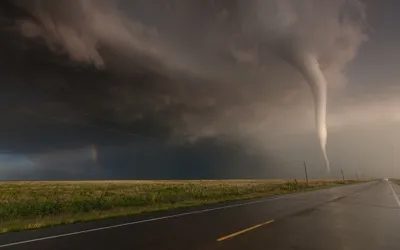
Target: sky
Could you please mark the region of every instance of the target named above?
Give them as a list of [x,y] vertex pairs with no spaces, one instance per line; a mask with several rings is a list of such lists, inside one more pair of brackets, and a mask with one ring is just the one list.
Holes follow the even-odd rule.
[[[400,53],[397,54],[400,34],[396,29],[398,0],[303,0],[254,0],[248,1],[204,0],[146,1],[111,0],[76,1],[60,0],[11,0],[0,3],[0,127],[0,180],[111,179],[209,179],[232,178],[304,178],[303,161],[307,164],[309,176],[316,178],[339,178],[341,168],[347,177],[400,177],[399,106]],[[313,94],[304,76],[287,58],[295,51],[315,56],[328,84],[327,121],[327,149],[332,171],[327,173],[315,126]]]

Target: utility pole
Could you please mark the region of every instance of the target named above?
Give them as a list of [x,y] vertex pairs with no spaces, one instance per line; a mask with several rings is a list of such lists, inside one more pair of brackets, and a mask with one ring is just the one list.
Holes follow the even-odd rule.
[[343,169],[341,168],[342,179],[344,182],[345,179]]
[[308,186],[308,175],[306,163],[304,160],[303,164],[304,162],[304,167],[305,175],[307,184]]
[[358,172],[356,172],[356,178],[358,182],[359,179]]

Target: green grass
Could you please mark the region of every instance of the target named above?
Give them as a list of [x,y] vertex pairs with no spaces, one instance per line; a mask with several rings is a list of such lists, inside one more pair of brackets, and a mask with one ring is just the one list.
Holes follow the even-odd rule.
[[391,179],[391,181],[398,185],[400,185],[400,180],[396,179]]
[[0,233],[24,230],[62,224],[79,222],[91,220],[136,214],[146,212],[163,210],[242,199],[246,199],[304,191],[343,185],[358,182],[354,180],[341,181],[337,180],[311,180],[308,185],[303,181],[291,180],[227,180],[223,181],[84,181],[44,182],[0,182]]

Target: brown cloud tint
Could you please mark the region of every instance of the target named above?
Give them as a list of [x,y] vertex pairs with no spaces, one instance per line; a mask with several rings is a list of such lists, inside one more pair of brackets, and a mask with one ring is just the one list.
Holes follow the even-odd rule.
[[[312,97],[303,77],[296,69],[283,60],[289,46],[295,45],[316,54],[329,84],[328,126],[332,121],[332,129],[347,122],[358,104],[351,105],[343,111],[352,98],[344,95],[347,87],[346,66],[356,55],[360,44],[367,39],[364,32],[365,8],[358,0],[234,0],[186,0],[168,1],[148,0],[144,1],[132,0],[109,1],[103,0],[82,1],[58,0],[16,0],[2,2],[4,11],[0,14],[1,75],[3,84],[4,106],[2,131],[6,131],[4,145],[26,150],[26,143],[31,148],[42,148],[46,151],[63,143],[68,148],[84,148],[90,145],[92,138],[86,130],[106,128],[124,132],[117,135],[135,134],[172,141],[227,135],[239,141],[250,138],[266,147],[276,147],[282,135],[305,134],[312,142],[314,123]],[[85,136],[64,132],[70,138],[56,137],[63,129],[49,124],[55,120],[66,127],[69,123],[85,127]],[[108,144],[120,144],[121,140],[105,136]],[[298,148],[303,144],[291,141],[286,143]],[[38,133],[46,129],[46,136]],[[8,93],[19,93],[12,97]]]
[[[302,2],[292,1],[121,1],[50,1],[40,0],[30,1],[18,0],[14,3],[28,14],[15,19],[15,24],[25,39],[44,45],[59,58],[67,55],[66,60],[94,66],[99,70],[86,69],[78,83],[73,83],[69,72],[80,65],[73,64],[72,68],[60,68],[61,73],[44,84],[52,96],[54,89],[64,94],[71,90],[71,96],[66,101],[86,98],[87,112],[93,113],[93,109],[102,109],[101,115],[108,114],[107,118],[123,123],[133,123],[149,116],[153,116],[173,129],[174,133],[196,136],[238,132],[249,132],[261,123],[267,125],[282,113],[295,116],[292,107],[301,103],[310,95],[305,90],[302,77],[296,70],[280,59],[280,51],[286,48],[281,46],[287,41],[295,42],[317,54],[331,85],[344,84],[342,70],[347,62],[353,58],[360,43],[365,37],[362,31],[363,7],[358,1],[312,0]],[[106,94],[100,98],[94,95],[104,91],[100,88],[107,88]],[[44,61],[38,52],[32,60]],[[43,78],[52,71],[35,77]],[[59,91],[60,85],[66,89]]]

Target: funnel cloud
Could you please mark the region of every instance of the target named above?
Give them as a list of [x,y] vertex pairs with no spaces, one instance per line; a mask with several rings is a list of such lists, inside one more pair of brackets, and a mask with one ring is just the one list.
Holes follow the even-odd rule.
[[[2,1],[0,11],[0,51],[3,58],[0,62],[0,75],[4,83],[3,100],[9,107],[3,114],[2,131],[7,131],[8,145],[0,146],[19,154],[35,154],[30,159],[43,159],[44,154],[60,155],[99,144],[98,166],[103,166],[101,148],[114,148],[127,147],[137,136],[163,142],[165,147],[195,145],[206,141],[218,145],[218,139],[224,142],[220,145],[246,145],[249,155],[257,154],[257,170],[262,164],[259,155],[268,155],[265,165],[267,170],[272,163],[278,165],[279,159],[268,160],[276,145],[275,140],[316,128],[326,167],[330,168],[326,150],[327,138],[326,108],[330,99],[349,85],[344,69],[357,54],[358,49],[366,37],[364,33],[365,7],[359,0],[201,0],[160,1],[156,0],[16,0]],[[51,135],[45,142],[38,140],[38,130]],[[68,127],[69,139],[57,136],[64,127]],[[105,136],[98,138],[99,131],[104,131]],[[307,87],[305,81],[310,85],[313,99]],[[309,133],[310,142],[316,136]],[[91,129],[98,131],[90,134]]]
[[327,83],[318,63],[316,56],[305,51],[299,50],[292,52],[292,56],[286,60],[290,63],[301,72],[311,87],[311,91],[314,99],[315,111],[315,123],[320,143],[323,153],[326,165],[327,171],[330,172],[330,166],[328,157],[326,149],[327,139],[327,126],[326,121],[327,99]]

